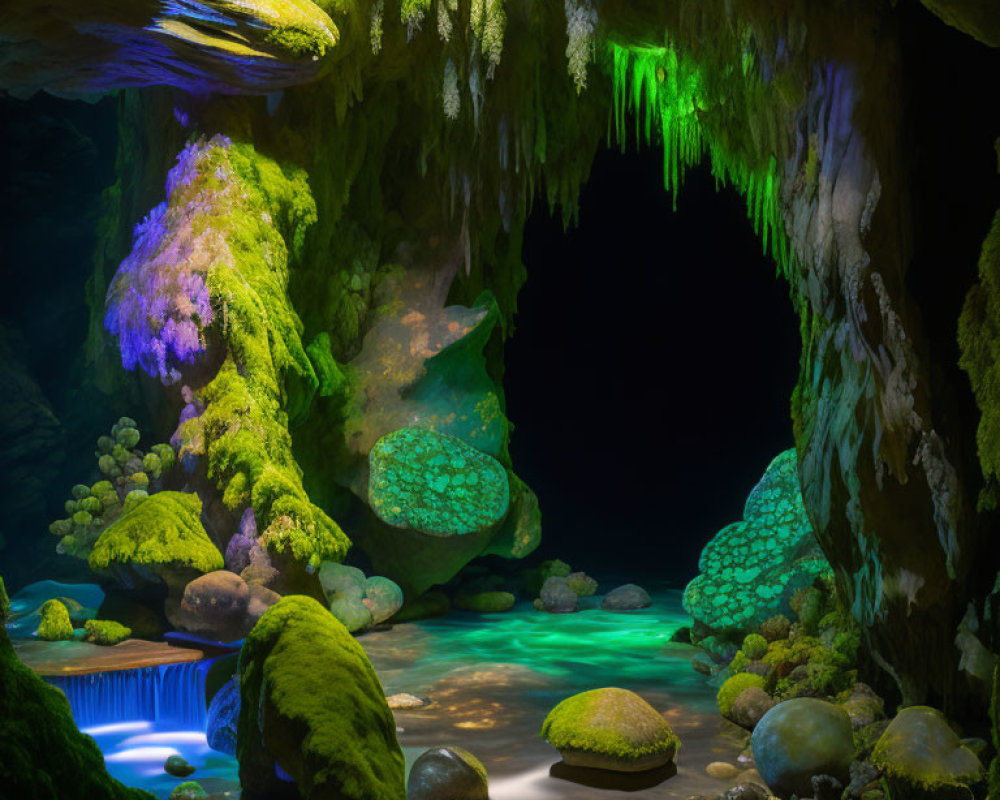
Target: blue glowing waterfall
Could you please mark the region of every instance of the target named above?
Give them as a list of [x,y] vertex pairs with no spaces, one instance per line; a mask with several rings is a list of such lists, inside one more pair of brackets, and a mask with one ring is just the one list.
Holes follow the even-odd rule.
[[204,730],[206,722],[205,679],[212,660],[200,661],[143,668],[112,671],[73,676],[52,676],[45,679],[52,685],[62,690],[69,700],[75,721],[80,728],[134,720],[146,720],[180,726],[195,730]]

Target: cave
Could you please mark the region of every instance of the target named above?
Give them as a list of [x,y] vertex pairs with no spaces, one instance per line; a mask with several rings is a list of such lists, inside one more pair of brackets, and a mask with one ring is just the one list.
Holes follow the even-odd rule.
[[0,466],[8,492],[0,535],[0,797],[406,800],[638,797],[984,800],[1000,797],[1000,548],[996,508],[1000,489],[1000,106],[988,100],[1000,74],[1000,10],[981,0],[656,0],[355,0],[228,0],[13,3],[0,10],[1,258],[6,290],[0,298]]

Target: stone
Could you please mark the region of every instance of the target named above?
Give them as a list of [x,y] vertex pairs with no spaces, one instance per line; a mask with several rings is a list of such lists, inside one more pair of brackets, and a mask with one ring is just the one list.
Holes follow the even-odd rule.
[[768,800],[769,794],[766,788],[758,784],[750,782],[738,784],[730,788],[721,796],[722,800]]
[[649,607],[653,604],[650,595],[642,588],[634,584],[625,584],[614,589],[602,598],[601,608],[605,610],[616,611],[635,610]]
[[569,766],[594,768],[623,772],[638,772],[660,768],[672,763],[680,742],[661,714],[635,693],[619,688],[604,688],[585,692],[563,700],[547,716],[542,726],[541,735],[560,752],[564,762]]
[[879,720],[884,718],[884,701],[874,691],[871,687],[863,683],[856,683],[852,688],[847,698],[840,703],[841,707],[846,711],[851,719],[854,729],[858,730]]
[[406,796],[407,800],[488,800],[488,777],[485,769],[479,760],[466,750],[456,747],[438,747],[429,749],[419,756],[410,770]]
[[881,771],[868,760],[855,760],[850,766],[850,779],[845,792],[847,798],[860,798],[868,787],[880,778]]
[[392,617],[403,605],[403,594],[399,585],[387,578],[380,576],[374,576],[367,579],[362,603],[371,611],[372,625],[378,625]]
[[253,584],[248,584],[249,596],[249,601],[247,607],[247,629],[252,628],[267,609],[281,599],[281,595],[261,584],[255,583]]
[[429,704],[429,700],[409,693],[397,693],[386,698],[387,706],[393,710],[411,710],[425,707]]
[[190,776],[196,771],[194,767],[187,762],[184,758],[178,755],[172,755],[165,760],[163,768],[166,773],[175,777],[184,778]]
[[246,582],[238,575],[227,570],[217,570],[200,576],[185,586],[179,612],[168,613],[168,617],[182,629],[204,637],[226,642],[243,638],[249,630],[248,610],[250,602],[250,591]]
[[833,776],[825,775],[816,775],[812,777],[812,792],[813,800],[841,800],[843,789],[843,784]]
[[571,613],[578,610],[578,596],[568,585],[565,578],[550,576],[544,583],[541,590],[540,600],[544,610],[550,613]]
[[728,718],[737,725],[752,731],[763,717],[775,704],[774,700],[764,689],[755,686],[746,689],[738,695],[731,706]]
[[321,587],[328,602],[336,596],[355,597],[360,600],[364,596],[367,580],[363,571],[358,568],[330,561],[324,561],[321,565],[318,575]]
[[574,572],[566,576],[567,585],[580,597],[586,597],[593,596],[597,590],[598,582],[593,578],[587,575],[583,572]]
[[705,771],[708,776],[720,780],[729,780],[735,778],[740,772],[739,768],[727,762],[711,762],[706,767]]
[[330,602],[329,607],[330,612],[349,632],[353,633],[367,629],[373,625],[373,618],[370,609],[364,604],[363,599],[347,596],[337,596]]
[[985,771],[980,759],[963,744],[940,711],[926,706],[914,706],[901,710],[891,722],[878,740],[871,755],[872,764],[882,771],[889,786],[891,796],[919,800],[934,800],[962,796],[963,790],[971,796],[967,787],[981,780]]
[[763,716],[754,730],[751,740],[752,753],[758,770],[766,783],[777,796],[785,800],[793,794],[807,798],[812,792],[811,778],[815,775],[830,775],[846,783],[854,756],[853,726],[846,712],[834,704],[814,698],[796,698],[779,703]]

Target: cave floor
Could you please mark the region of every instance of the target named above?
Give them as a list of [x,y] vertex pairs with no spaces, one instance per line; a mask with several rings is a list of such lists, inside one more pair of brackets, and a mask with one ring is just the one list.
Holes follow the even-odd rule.
[[[585,599],[577,614],[553,615],[536,611],[530,603],[520,603],[510,613],[487,615],[461,613],[366,634],[360,638],[389,695],[405,692],[427,698],[431,703],[422,709],[394,711],[408,765],[427,747],[452,744],[467,748],[482,760],[490,776],[490,800],[546,800],[626,797],[683,798],[700,793],[713,796],[726,790],[732,782],[708,778],[704,768],[714,760],[736,764],[745,737],[717,714],[714,687],[690,665],[697,649],[669,641],[673,632],[690,621],[681,608],[679,591],[648,585],[655,604],[646,610],[621,613],[601,611],[595,598]],[[652,787],[629,791],[586,786],[550,775],[550,769],[561,758],[538,734],[548,711],[568,695],[603,686],[617,686],[637,692],[663,713],[681,740],[677,774]]]

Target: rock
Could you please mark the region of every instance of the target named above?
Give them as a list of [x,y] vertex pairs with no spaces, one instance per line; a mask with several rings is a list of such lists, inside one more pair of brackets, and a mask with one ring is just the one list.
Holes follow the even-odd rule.
[[570,588],[580,597],[594,596],[599,582],[582,572],[574,572],[566,576],[566,581]]
[[760,634],[769,642],[777,641],[788,638],[791,625],[790,619],[783,615],[776,615],[765,620],[760,627]]
[[456,747],[439,747],[426,750],[414,763],[410,771],[406,796],[407,800],[488,800],[488,780],[486,770],[478,759],[466,750]]
[[85,625],[85,632],[84,641],[104,646],[113,646],[129,638],[132,632],[130,628],[110,620],[86,620]]
[[168,613],[168,617],[179,627],[192,633],[219,641],[229,642],[243,638],[251,627],[248,617],[250,590],[245,581],[238,575],[227,570],[217,570],[200,576],[185,586],[179,613]]
[[411,710],[425,707],[429,704],[429,700],[409,693],[399,693],[387,697],[386,700],[388,707],[393,710]]
[[360,569],[334,562],[324,562],[320,568],[319,579],[331,611],[351,632],[363,630],[386,621],[399,611],[403,604],[403,592],[396,583],[382,576],[366,577]]
[[354,633],[368,628],[373,625],[373,618],[370,610],[364,603],[361,597],[337,596],[330,602],[329,610],[334,617],[343,624],[349,632]]
[[187,781],[176,786],[171,792],[169,796],[169,800],[201,800],[208,796],[200,784],[195,781]]
[[793,793],[806,798],[812,791],[811,779],[815,775],[830,775],[843,782],[847,781],[854,756],[853,728],[849,717],[845,711],[832,703],[812,698],[796,698],[779,703],[764,715],[755,728],[751,740],[753,755],[758,770],[771,790],[781,798],[789,798]]
[[363,571],[358,568],[330,561],[324,561],[321,565],[318,577],[324,594],[329,602],[335,597],[350,597],[361,600],[365,593],[367,580]]
[[508,611],[514,606],[516,599],[512,593],[503,591],[487,591],[470,593],[462,591],[457,594],[455,600],[455,605],[458,609],[480,613],[499,613]]
[[904,797],[908,800],[936,800],[962,796],[963,788],[980,781],[984,774],[984,768],[978,757],[963,745],[941,711],[925,706],[913,706],[900,711],[877,741],[871,756],[872,764],[884,773],[892,797]]
[[578,610],[578,596],[568,585],[565,578],[552,576],[547,579],[542,587],[540,599],[543,609],[550,613],[571,613]]
[[403,603],[403,594],[399,585],[387,578],[380,576],[374,576],[366,579],[363,603],[371,612],[373,625],[378,625],[390,618],[399,611]]
[[723,800],[768,800],[769,796],[768,790],[759,784],[749,783],[741,783],[730,788],[721,796]]
[[231,756],[236,756],[237,726],[240,709],[240,694],[237,680],[234,676],[220,688],[212,699],[207,713],[206,726],[206,736],[208,745],[213,749]]
[[705,769],[706,774],[710,777],[721,780],[729,780],[734,778],[740,773],[740,769],[734,765],[726,762],[710,762]]
[[732,704],[728,718],[737,725],[752,731],[764,715],[775,705],[775,701],[761,688],[755,686],[746,689],[739,694]]
[[742,692],[752,687],[763,689],[765,683],[764,679],[759,676],[748,673],[738,673],[731,676],[721,685],[717,694],[717,705],[721,714],[728,719],[733,705]]
[[525,594],[534,597],[539,595],[542,587],[547,579],[553,576],[567,578],[572,572],[570,565],[558,559],[545,560],[538,566],[526,569],[521,574],[521,589]]
[[881,772],[871,762],[864,760],[855,760],[850,766],[850,780],[845,792],[846,798],[861,798],[866,788],[879,779]]
[[649,607],[653,604],[650,595],[642,588],[634,584],[625,584],[614,589],[602,598],[601,608],[605,610],[616,611],[635,610]]
[[848,714],[851,719],[854,729],[858,730],[879,720],[884,718],[884,701],[865,683],[856,683],[847,698],[839,704]]
[[175,777],[184,778],[190,776],[196,771],[194,767],[187,762],[184,758],[178,755],[173,755],[168,757],[164,763],[163,768],[166,773]]
[[841,800],[843,789],[842,783],[833,776],[825,775],[816,775],[812,777],[812,792],[813,800]]
[[248,631],[254,625],[268,608],[276,603],[281,599],[281,595],[261,584],[248,584],[249,596],[249,600],[247,608],[247,625]]
[[748,661],[744,666],[744,672],[766,678],[771,673],[771,668],[765,661]]
[[304,797],[335,797],[347,800],[405,796],[403,756],[396,739],[396,727],[378,679],[362,647],[339,621],[314,599],[300,595],[288,595],[267,610],[245,640],[239,658],[240,705],[257,713],[239,715],[238,755],[244,800],[255,800],[287,794],[287,786],[275,773],[276,764],[281,764]]
[[541,735],[558,750],[567,765],[625,772],[636,772],[655,769],[672,763],[680,742],[661,714],[635,693],[619,688],[604,688],[585,692],[563,700],[547,716],[542,726]]
[[47,641],[63,641],[73,639],[74,631],[66,605],[58,599],[49,599],[42,605],[40,611],[38,628],[36,633],[38,638]]

